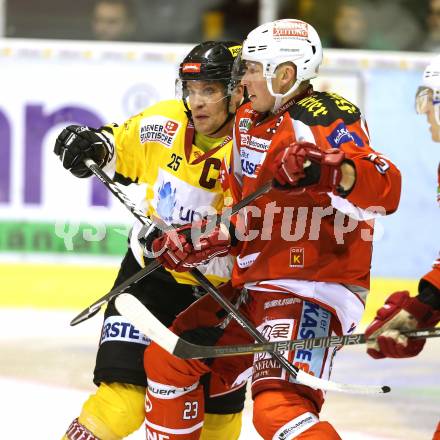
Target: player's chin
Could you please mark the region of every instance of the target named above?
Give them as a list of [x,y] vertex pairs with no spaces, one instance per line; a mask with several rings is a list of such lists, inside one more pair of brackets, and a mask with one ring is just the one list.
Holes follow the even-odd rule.
[[252,109],[258,112],[260,112],[262,113],[267,111],[270,110],[270,106],[262,100],[257,97],[256,95],[252,95],[249,99],[251,103]]
[[211,118],[209,117],[197,117],[193,119],[195,130],[203,134],[205,133],[203,132],[208,132],[212,124]]
[[260,108],[261,106],[258,99],[255,95],[252,95],[248,98],[250,102],[253,109],[257,111],[260,111]]

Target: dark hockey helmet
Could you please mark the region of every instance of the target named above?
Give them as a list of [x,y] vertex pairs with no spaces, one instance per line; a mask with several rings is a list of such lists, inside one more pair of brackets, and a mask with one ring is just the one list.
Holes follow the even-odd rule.
[[219,81],[225,84],[225,97],[230,97],[235,86],[231,79],[231,74],[234,62],[241,49],[241,45],[233,41],[206,41],[194,47],[186,56],[179,67],[179,77],[176,83],[176,97],[184,100],[186,106],[186,88],[185,86],[187,81]]

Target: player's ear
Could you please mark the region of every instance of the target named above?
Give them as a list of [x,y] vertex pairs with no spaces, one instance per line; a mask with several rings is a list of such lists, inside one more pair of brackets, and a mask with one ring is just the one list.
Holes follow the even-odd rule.
[[273,82],[273,86],[274,90],[278,93],[284,93],[289,90],[296,80],[296,66],[290,62],[285,63],[281,64],[277,67],[276,72],[276,76]]
[[293,84],[293,83],[296,79],[296,69],[293,63],[287,63],[281,66],[280,79],[282,85],[287,84]]

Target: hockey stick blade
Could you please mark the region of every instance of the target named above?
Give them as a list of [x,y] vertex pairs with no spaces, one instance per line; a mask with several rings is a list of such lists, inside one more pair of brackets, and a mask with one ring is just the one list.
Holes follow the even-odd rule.
[[[123,293],[115,299],[115,307],[120,314],[125,317],[140,331],[149,338],[158,344],[170,354],[178,356],[179,348],[176,352],[176,347],[181,339],[157,319],[137,298],[130,294]],[[193,345],[183,341],[183,342],[192,346]]]
[[122,283],[95,302],[89,306],[72,319],[70,323],[71,326],[74,326],[88,319],[96,314],[100,310],[103,305],[107,303],[115,297],[119,295],[125,291],[129,287],[144,278],[157,269],[161,264],[157,261],[153,261],[142,269],[127,279]]
[[[184,359],[193,358],[202,358],[209,357],[207,351],[218,347],[206,346],[201,346],[187,342],[175,334],[164,325],[135,297],[127,293],[123,293],[116,298],[115,303],[116,308],[120,314],[126,317],[136,328],[171,354]],[[389,386],[371,386],[344,384],[331,381],[315,377],[300,369],[295,379],[300,383],[316,389],[321,389],[327,391],[332,391],[361,394],[378,394],[390,392]],[[229,356],[238,353],[228,353]],[[196,356],[192,356],[195,352]]]

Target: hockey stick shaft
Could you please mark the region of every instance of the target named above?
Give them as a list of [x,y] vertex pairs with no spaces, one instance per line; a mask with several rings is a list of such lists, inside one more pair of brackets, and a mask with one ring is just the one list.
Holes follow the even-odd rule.
[[[135,297],[129,294],[124,293],[116,298],[115,305],[120,314],[124,316],[139,330],[165,349],[169,353],[184,359],[193,358],[204,358],[213,352],[204,350],[211,348],[206,346],[201,346],[189,343],[175,334],[163,324]],[[296,379],[298,382],[316,389],[363,394],[372,394],[385,393],[390,391],[389,387],[355,385],[338,383],[312,376],[300,369],[296,374]],[[286,366],[290,371],[290,367]]]
[[[138,282],[153,272],[160,267],[160,263],[156,259],[116,287],[75,316],[70,323],[72,327],[94,316],[101,308],[104,305],[123,292],[132,285]],[[120,190],[113,180],[109,178],[105,172],[90,158],[84,161],[86,165],[112,193],[115,197],[119,199],[121,202],[142,224],[150,226],[154,223],[140,211],[135,206],[122,190]],[[269,181],[263,185],[254,192],[243,199],[231,208],[230,212],[230,216],[237,214],[243,208],[262,195],[269,191],[273,183]]]
[[127,196],[107,174],[91,159],[85,159],[84,162],[85,164],[93,173],[107,188],[135,217],[138,220],[143,224],[149,226],[153,224],[152,220],[146,216],[143,212],[137,209],[135,205]]
[[[133,321],[136,327],[144,333],[155,335],[162,343],[169,342],[164,348],[177,357],[184,359],[199,359],[254,354],[263,352],[286,351],[300,349],[311,349],[337,347],[347,345],[356,345],[366,343],[367,339],[364,334],[358,334],[339,336],[313,338],[309,339],[300,339],[289,341],[284,341],[236,345],[214,346],[200,345],[189,342],[173,333],[155,318],[145,306],[139,303],[128,295],[122,295],[121,299],[126,301],[117,302],[117,308]],[[407,337],[416,339],[436,337],[440,337],[440,327],[407,331],[401,332]]]
[[[174,353],[176,356],[187,359],[196,359],[222,357],[227,356],[246,355],[264,352],[282,352],[300,349],[310,350],[320,348],[327,348],[351,345],[365,344],[367,340],[364,334],[353,334],[351,335],[323,337],[310,339],[300,339],[288,341],[268,342],[260,344],[229,345],[223,346],[206,346],[193,344],[186,341],[181,338],[178,339]],[[440,337],[440,328],[429,328],[402,332],[403,335],[413,339]]]

